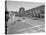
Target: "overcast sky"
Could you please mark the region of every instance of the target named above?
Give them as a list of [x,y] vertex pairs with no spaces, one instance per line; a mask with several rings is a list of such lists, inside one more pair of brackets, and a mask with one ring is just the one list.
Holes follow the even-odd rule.
[[41,5],[43,5],[43,3],[31,2],[26,2],[14,1],[7,1],[7,10],[10,11],[19,11],[20,6],[21,7],[24,7],[25,9],[26,10],[37,7]]

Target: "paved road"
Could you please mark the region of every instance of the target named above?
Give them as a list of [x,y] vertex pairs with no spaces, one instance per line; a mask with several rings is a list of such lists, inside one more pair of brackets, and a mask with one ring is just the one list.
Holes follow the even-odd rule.
[[[15,20],[15,22],[9,25],[9,27],[8,27],[8,32],[9,34],[18,34],[19,33],[20,34],[20,33],[28,33],[28,32],[32,33],[32,30],[33,32],[38,32],[38,29],[44,30],[44,22],[43,21],[39,21],[39,20],[25,19],[25,20],[22,20],[22,18],[18,18],[18,19],[21,19],[21,21],[16,21],[17,19],[15,18],[14,20]],[[40,26],[42,26],[40,27]],[[41,28],[42,27],[42,28]]]

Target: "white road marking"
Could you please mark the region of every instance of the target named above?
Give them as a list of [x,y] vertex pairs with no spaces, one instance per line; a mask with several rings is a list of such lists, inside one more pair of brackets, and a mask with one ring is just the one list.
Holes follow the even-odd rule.
[[30,29],[41,26],[43,25],[38,25],[36,26],[27,28],[18,30],[19,32],[22,31],[26,30],[32,28]]

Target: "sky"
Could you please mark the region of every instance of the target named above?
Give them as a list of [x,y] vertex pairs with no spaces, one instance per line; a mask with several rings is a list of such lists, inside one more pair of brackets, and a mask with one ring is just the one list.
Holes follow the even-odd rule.
[[24,7],[25,9],[26,10],[31,9],[37,7],[41,5],[43,5],[43,3],[33,2],[27,2],[15,1],[7,1],[7,10],[10,11],[19,11],[20,6],[21,7]]

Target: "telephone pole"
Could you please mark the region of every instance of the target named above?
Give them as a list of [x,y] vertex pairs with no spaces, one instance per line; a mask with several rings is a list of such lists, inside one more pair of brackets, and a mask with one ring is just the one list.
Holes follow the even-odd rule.
[[6,18],[7,12],[7,1],[5,1],[5,34],[7,35],[7,16]]

